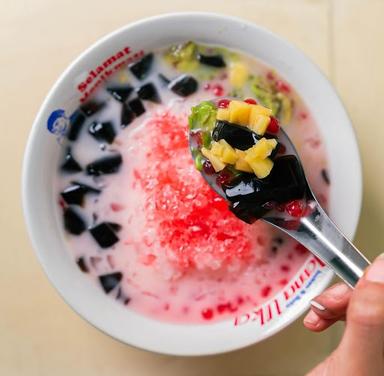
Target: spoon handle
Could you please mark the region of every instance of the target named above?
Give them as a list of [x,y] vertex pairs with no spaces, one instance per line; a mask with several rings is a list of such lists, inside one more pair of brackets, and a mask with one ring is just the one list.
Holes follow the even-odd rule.
[[294,238],[308,249],[334,270],[336,274],[350,286],[354,287],[358,281],[362,276],[365,269],[370,263],[346,237],[341,232],[315,200],[315,207],[311,214],[301,218],[298,228],[291,229],[285,224],[281,222],[271,221],[270,222],[284,231]]

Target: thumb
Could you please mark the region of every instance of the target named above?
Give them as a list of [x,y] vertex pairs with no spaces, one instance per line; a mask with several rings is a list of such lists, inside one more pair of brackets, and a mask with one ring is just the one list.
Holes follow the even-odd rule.
[[384,328],[384,254],[379,256],[371,266],[367,270],[353,291],[346,315],[346,327],[343,338],[338,349],[339,354],[344,361],[349,364],[344,366],[349,368],[346,374],[355,375],[371,375],[382,374],[383,370]]

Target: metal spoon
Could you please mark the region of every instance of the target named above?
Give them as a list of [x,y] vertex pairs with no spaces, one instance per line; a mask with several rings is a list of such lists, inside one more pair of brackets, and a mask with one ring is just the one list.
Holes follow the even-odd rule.
[[[333,269],[338,276],[350,286],[354,287],[363,273],[365,269],[370,263],[342,233],[325,212],[316,199],[305,177],[306,185],[306,196],[307,204],[311,209],[308,214],[299,219],[295,226],[292,226],[292,218],[287,215],[276,210],[271,211],[264,215],[262,219],[285,232],[311,251],[315,255]],[[297,151],[286,133],[280,128],[278,136],[280,141],[286,146],[286,155],[295,155],[301,165]],[[217,184],[215,179],[208,175],[203,170],[201,172],[204,178],[213,189],[220,195],[225,198],[226,197],[221,187]],[[190,143],[191,149],[196,146],[190,138]],[[196,154],[192,153],[194,159]]]

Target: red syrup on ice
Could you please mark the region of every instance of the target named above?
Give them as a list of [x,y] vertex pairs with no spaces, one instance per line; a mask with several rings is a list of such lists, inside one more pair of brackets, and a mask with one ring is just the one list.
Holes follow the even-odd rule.
[[[224,266],[235,259],[241,261],[249,261],[252,257],[252,245],[250,239],[244,236],[247,232],[247,225],[238,220],[228,209],[228,203],[213,191],[203,179],[191,170],[193,163],[189,160],[190,156],[185,154],[188,150],[187,125],[171,114],[166,114],[152,119],[146,124],[146,130],[151,136],[154,141],[150,150],[147,154],[147,163],[140,171],[136,171],[136,175],[142,188],[146,193],[148,201],[155,202],[155,205],[148,205],[147,214],[149,225],[159,228],[157,233],[160,244],[172,254],[171,258],[176,266],[182,271],[199,268],[205,263],[211,263],[214,269]],[[158,160],[167,162],[168,169],[158,169]],[[185,196],[181,199],[180,192],[185,192]],[[151,183],[156,180],[156,185]]]

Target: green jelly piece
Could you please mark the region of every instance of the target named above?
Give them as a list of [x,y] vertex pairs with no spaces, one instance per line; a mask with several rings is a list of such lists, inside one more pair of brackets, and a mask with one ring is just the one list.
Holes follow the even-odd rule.
[[271,109],[274,116],[278,117],[282,124],[286,124],[290,123],[292,117],[293,105],[293,100],[283,93],[277,91],[275,87],[265,79],[261,76],[255,76],[251,82],[251,91],[262,105]]
[[280,120],[282,124],[288,124],[290,123],[292,118],[293,104],[292,100],[286,95],[280,92],[275,96],[279,99],[280,103],[280,110],[278,114],[279,120]]
[[203,167],[204,159],[203,157],[199,152],[196,156],[194,162],[195,160],[195,166],[198,171],[202,171]]
[[215,124],[217,110],[215,106],[212,102],[208,101],[204,101],[196,106],[192,107],[191,114],[189,117],[189,125],[190,129],[196,129],[200,128],[204,130],[208,130],[208,131],[213,129]]
[[203,132],[202,137],[202,142],[204,147],[209,148],[210,144],[211,146],[212,138],[210,132]]
[[197,46],[194,42],[190,41],[182,44],[172,45],[164,55],[165,60],[179,70],[183,72],[190,72],[197,69],[199,65],[197,58]]

